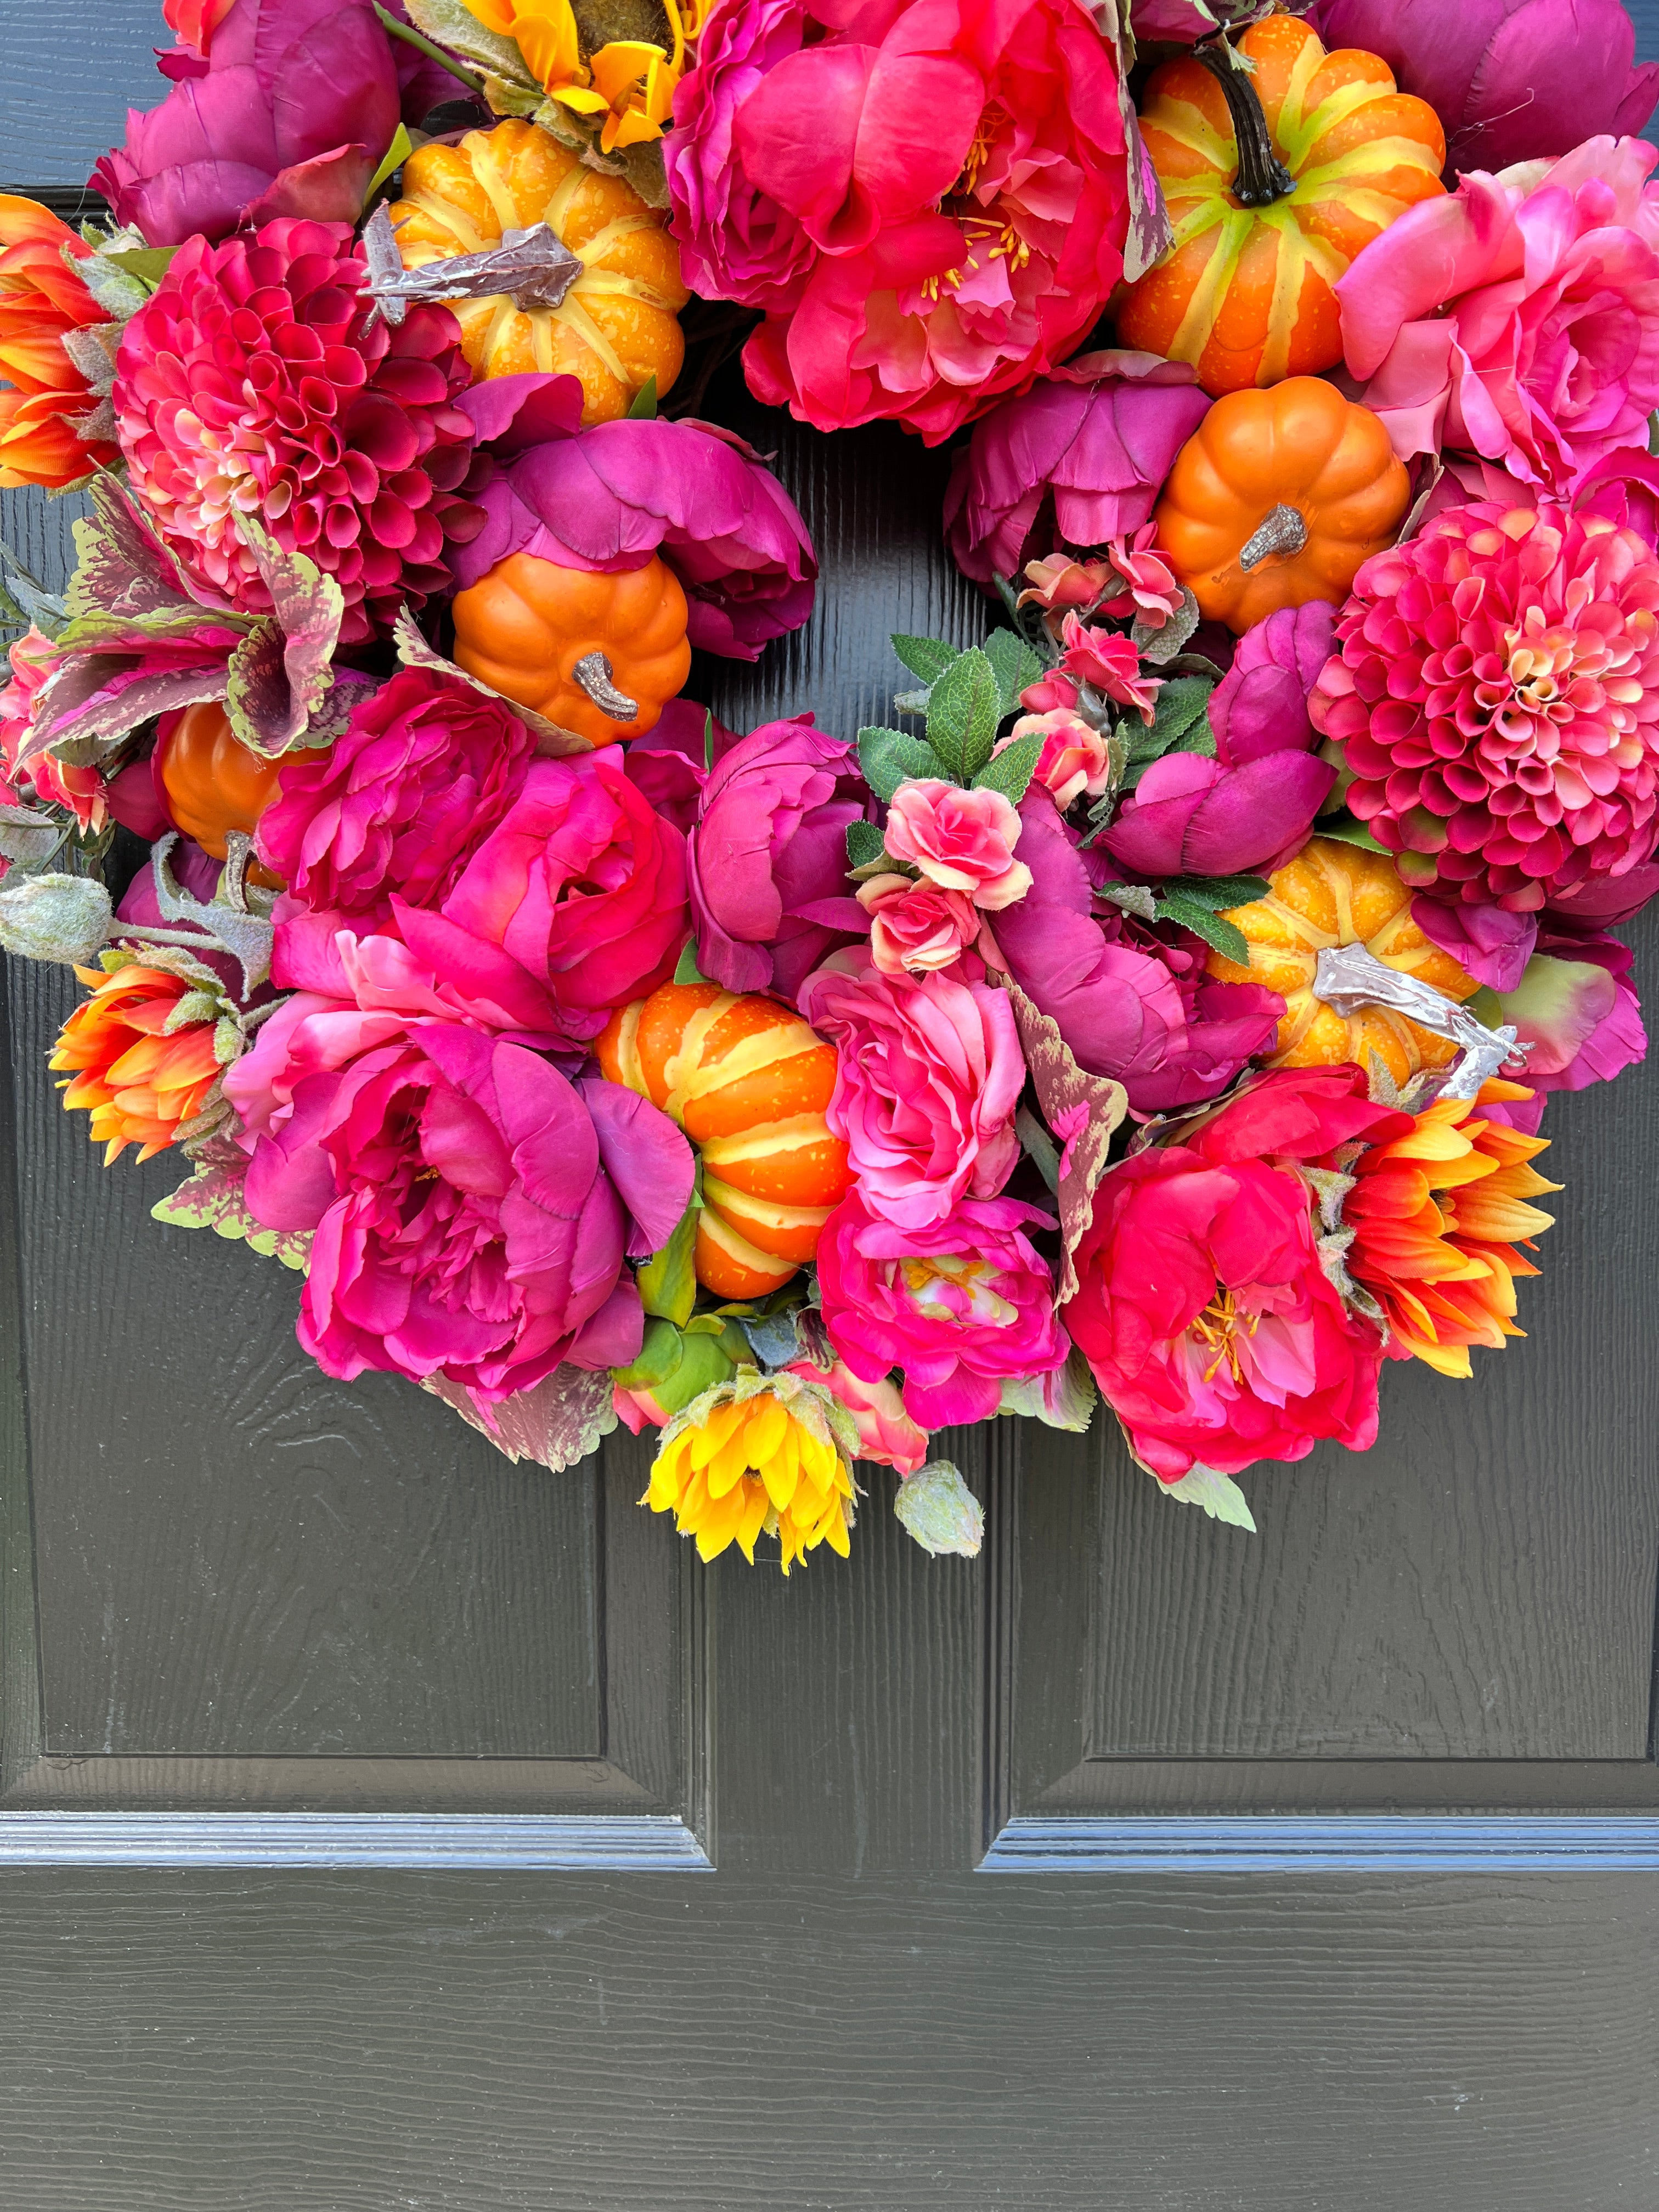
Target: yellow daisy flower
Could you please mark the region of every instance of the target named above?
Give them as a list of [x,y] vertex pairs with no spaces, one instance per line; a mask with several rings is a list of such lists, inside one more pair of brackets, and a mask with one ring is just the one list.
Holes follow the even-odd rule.
[[658,1512],[672,1511],[680,1533],[695,1538],[701,1558],[709,1561],[735,1542],[752,1565],[756,1539],[763,1532],[779,1536],[783,1573],[823,1541],[847,1557],[856,1493],[850,1467],[859,1440],[851,1419],[827,1392],[801,1378],[783,1373],[768,1376],[745,1367],[732,1380],[705,1391],[665,1426],[644,1503]]

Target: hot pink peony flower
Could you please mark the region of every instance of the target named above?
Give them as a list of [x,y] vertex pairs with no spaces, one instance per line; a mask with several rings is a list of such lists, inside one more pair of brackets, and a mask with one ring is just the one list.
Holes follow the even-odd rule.
[[1464,507],[1443,514],[1418,537],[1367,562],[1336,627],[1341,649],[1322,672],[1310,704],[1316,725],[1341,744],[1353,777],[1347,804],[1393,854],[1407,880],[1475,903],[1492,900],[1516,911],[1574,905],[1647,862],[1655,848],[1659,791],[1659,562],[1644,539],[1596,514],[1571,514],[1547,501],[1537,507]]
[[945,500],[945,535],[951,556],[963,574],[988,587],[996,574],[1016,579],[1032,558],[1054,553],[1062,545],[1097,547],[1146,524],[1176,455],[1206,414],[1212,401],[1198,389],[1193,368],[1150,355],[1121,351],[1085,355],[996,407],[975,426],[969,447],[956,463]]
[[1528,1050],[1522,1072],[1533,1098],[1509,1105],[1500,1117],[1535,1133],[1547,1095],[1553,1091],[1577,1091],[1608,1079],[1644,1059],[1648,1044],[1638,994],[1629,975],[1634,956],[1627,945],[1600,932],[1580,933],[1554,927],[1547,918],[1533,956],[1511,988],[1480,994],[1472,1009],[1490,1024],[1512,1024]]
[[375,319],[358,289],[365,264],[346,225],[283,219],[214,247],[198,236],[180,247],[156,291],[127,325],[118,358],[113,396],[119,439],[133,484],[174,551],[204,590],[246,611],[270,612],[270,597],[237,521],[246,514],[336,577],[346,601],[341,642],[361,643],[450,582],[443,541],[477,526],[478,511],[452,497],[470,468],[473,425],[453,402],[468,381],[455,321],[445,307],[415,307],[398,330]]
[[1018,813],[1006,796],[989,788],[965,789],[937,779],[923,778],[901,783],[890,801],[884,833],[885,849],[892,858],[909,863],[941,889],[962,893],[981,910],[996,912],[1023,897],[1030,886],[1030,871],[1013,855],[1021,832]]
[[1538,173],[1530,164],[1501,176],[1467,175],[1453,194],[1419,204],[1371,242],[1337,286],[1346,362],[1402,459],[1448,446],[1482,455],[1560,497],[1613,448],[1647,445],[1647,417],[1659,402],[1659,185],[1647,182],[1659,154],[1639,140],[1594,138]]
[[965,948],[975,942],[981,926],[979,912],[964,894],[897,873],[884,873],[860,883],[857,893],[858,903],[869,916],[871,962],[883,975],[920,975],[954,967]]
[[472,852],[507,814],[534,750],[528,732],[506,704],[444,675],[411,669],[402,672],[355,709],[345,731],[327,750],[301,751],[284,759],[276,797],[260,817],[255,841],[258,856],[306,905],[339,913],[357,927],[388,920],[394,891],[412,906],[438,906]]
[[1085,626],[1074,613],[1066,613],[1062,629],[1061,671],[1076,682],[1088,684],[1118,703],[1135,708],[1148,726],[1154,719],[1156,697],[1164,680],[1160,677],[1142,673],[1138,649],[1128,636]]
[[852,954],[841,954],[806,980],[798,1002],[810,1025],[837,1044],[837,1083],[826,1116],[833,1131],[846,1140],[857,1186],[869,1211],[904,1228],[920,1229],[945,1218],[964,1197],[993,1198],[1005,1185],[1019,1157],[1012,1119],[1026,1073],[1007,994],[933,974],[915,980],[884,977],[872,968],[858,972]]
[[769,311],[744,351],[754,392],[826,430],[892,416],[936,443],[1061,355],[1094,319],[1121,274],[1127,216],[1124,141],[1113,51],[1078,0],[1020,0],[997,17],[955,0],[866,0],[848,10],[821,0],[785,7],[726,0],[714,9],[675,100],[675,128],[665,147],[676,234],[701,289]]
[[1070,1347],[1055,1318],[1053,1275],[1024,1233],[1032,1224],[1053,1225],[1039,1209],[1005,1198],[964,1200],[945,1218],[922,1228],[902,1228],[873,1215],[854,1191],[831,1214],[820,1237],[817,1258],[825,1328],[842,1358],[854,1373],[875,1382],[896,1365],[904,1370],[902,1395],[905,1410],[926,1429],[986,1419],[997,1412],[1003,1378],[1044,1373],[1063,1364]]
[[915,1473],[927,1462],[928,1435],[910,1416],[896,1386],[884,1372],[878,1377],[866,1380],[839,1358],[827,1370],[807,1361],[796,1361],[785,1370],[829,1391],[851,1416],[860,1433],[860,1458],[895,1468],[902,1476]]
[[1040,714],[1028,714],[1017,720],[1009,735],[997,743],[993,755],[1041,729],[1045,739],[1031,780],[1048,790],[1062,812],[1084,796],[1097,798],[1104,793],[1110,782],[1110,761],[1105,737],[1070,708],[1056,708]]
[[[533,1386],[563,1362],[592,1369],[628,1363],[641,1349],[644,1315],[624,1257],[642,1257],[665,1243],[690,1194],[694,1167],[687,1142],[665,1115],[628,1091],[593,1079],[575,1085],[538,1054],[453,1022],[413,1022],[349,1054],[307,1034],[350,1025],[353,1008],[303,995],[288,1002],[231,1073],[251,1157],[243,1195],[252,1217],[268,1228],[314,1232],[298,1329],[301,1344],[328,1373],[348,1380],[373,1367],[423,1379],[438,1374],[494,1401]],[[294,1080],[295,1054],[318,1071]]]

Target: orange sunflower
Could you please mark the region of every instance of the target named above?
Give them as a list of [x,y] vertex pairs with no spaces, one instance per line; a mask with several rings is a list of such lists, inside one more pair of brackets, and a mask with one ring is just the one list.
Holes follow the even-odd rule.
[[109,972],[77,967],[75,972],[93,994],[66,1019],[48,1066],[74,1073],[62,1089],[65,1108],[91,1109],[91,1139],[106,1145],[106,1166],[130,1144],[138,1145],[141,1162],[173,1145],[178,1126],[200,1111],[220,1067],[215,1051],[215,1019],[186,1021],[168,1031],[187,996],[203,996],[185,978],[132,962]]
[[1506,1338],[1525,1334],[1515,1324],[1516,1278],[1540,1273],[1516,1248],[1553,1224],[1553,1218],[1528,1201],[1563,1187],[1544,1180],[1529,1164],[1548,1141],[1479,1117],[1480,1106],[1531,1097],[1527,1088],[1495,1079],[1485,1084],[1476,1100],[1440,1098],[1418,1115],[1409,1133],[1364,1151],[1348,1170],[1356,1181],[1343,1200],[1342,1221],[1356,1233],[1345,1258],[1349,1275],[1376,1299],[1390,1328],[1389,1356],[1419,1358],[1443,1375],[1468,1377],[1470,1346],[1501,1348]]

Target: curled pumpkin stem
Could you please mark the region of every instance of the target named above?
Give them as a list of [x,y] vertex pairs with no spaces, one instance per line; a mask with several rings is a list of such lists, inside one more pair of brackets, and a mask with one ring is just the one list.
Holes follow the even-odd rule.
[[1274,505],[1240,550],[1237,567],[1247,574],[1272,555],[1299,555],[1307,544],[1310,533],[1305,519],[1297,508],[1283,502]]
[[571,672],[572,678],[601,712],[619,723],[636,720],[640,709],[637,702],[615,687],[613,667],[606,653],[597,649],[584,654],[576,661]]
[[1249,74],[1224,43],[1195,50],[1194,57],[1216,79],[1225,100],[1233,127],[1238,160],[1237,171],[1231,187],[1233,197],[1242,207],[1267,206],[1296,191],[1296,181],[1275,152],[1263,108]]

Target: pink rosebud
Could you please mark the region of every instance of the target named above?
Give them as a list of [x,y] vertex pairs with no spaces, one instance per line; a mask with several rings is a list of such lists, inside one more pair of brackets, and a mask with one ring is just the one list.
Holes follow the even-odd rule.
[[1087,627],[1073,614],[1066,614],[1062,632],[1062,666],[1065,672],[1123,705],[1134,707],[1149,726],[1153,719],[1155,699],[1164,679],[1141,673],[1139,652],[1129,638]]
[[793,1362],[786,1370],[828,1390],[852,1417],[860,1432],[860,1458],[895,1468],[902,1476],[916,1473],[926,1462],[929,1436],[908,1413],[897,1387],[888,1376],[869,1381],[863,1380],[839,1358],[827,1372],[806,1361]]
[[1109,545],[1113,582],[1121,582],[1122,589],[1105,601],[1100,611],[1114,618],[1139,619],[1148,629],[1159,629],[1182,611],[1184,591],[1167,562],[1155,550],[1156,525],[1149,522],[1135,532],[1133,538],[1115,537]]
[[883,975],[920,974],[949,969],[978,935],[981,924],[977,911],[967,896],[895,872],[869,878],[858,887],[857,900],[871,918],[871,955],[875,966]]
[[1078,684],[1062,671],[1055,670],[1025,687],[1020,694],[1020,702],[1030,713],[1041,714],[1059,709],[1075,710],[1080,699],[1080,689]]
[[1024,574],[1030,587],[1020,593],[1017,605],[1036,604],[1048,611],[1068,609],[1090,610],[1115,580],[1113,568],[1100,560],[1080,562],[1062,552],[1026,563]]
[[1018,813],[1005,795],[989,789],[963,789],[937,779],[918,779],[901,784],[891,800],[884,834],[887,851],[896,859],[909,862],[941,889],[964,893],[983,911],[999,911],[1024,897],[1031,885],[1030,870],[1013,857],[1021,827]]
[[1052,793],[1057,806],[1063,812],[1082,796],[1100,797],[1107,789],[1111,775],[1109,751],[1105,736],[1069,708],[1060,708],[1019,718],[1010,734],[997,744],[993,757],[1030,734],[1042,730],[1045,740],[1031,779]]

